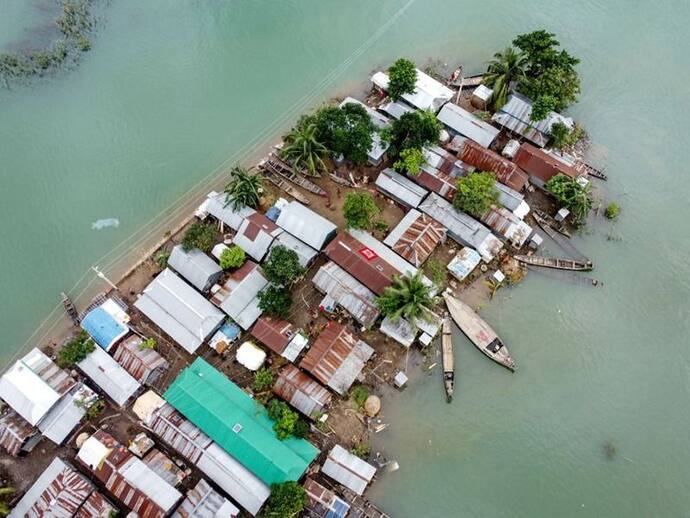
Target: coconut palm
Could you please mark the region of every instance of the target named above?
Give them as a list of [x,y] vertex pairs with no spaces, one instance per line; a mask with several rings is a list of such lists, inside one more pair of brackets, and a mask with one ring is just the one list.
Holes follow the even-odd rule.
[[503,106],[507,101],[508,95],[512,85],[525,78],[525,73],[526,59],[521,53],[512,47],[508,47],[502,52],[497,52],[492,60],[488,64],[487,72],[484,77],[483,83],[494,90],[490,102],[492,108],[496,110]]
[[231,204],[235,210],[245,205],[253,208],[257,208],[259,204],[259,198],[262,191],[262,184],[259,176],[238,165],[231,170],[231,178],[224,190],[226,197],[225,206]]
[[395,321],[402,317],[409,321],[413,325],[418,319],[429,320],[432,308],[436,302],[431,293],[431,287],[423,282],[422,272],[418,271],[415,275],[408,274],[396,277],[391,285],[386,288],[383,294],[376,299],[377,306],[383,315],[388,317]]
[[280,153],[281,157],[291,162],[295,169],[304,171],[313,176],[320,176],[320,171],[327,171],[326,165],[324,159],[328,154],[328,150],[324,144],[318,140],[316,136],[317,128],[316,123],[311,119],[306,118],[300,121],[290,132],[285,138],[285,144]]

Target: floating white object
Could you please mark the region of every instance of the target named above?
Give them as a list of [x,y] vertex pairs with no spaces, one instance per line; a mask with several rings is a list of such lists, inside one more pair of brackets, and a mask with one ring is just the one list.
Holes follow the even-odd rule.
[[238,362],[251,371],[255,371],[259,369],[266,359],[266,353],[260,348],[251,342],[245,342],[238,348],[236,357]]
[[92,223],[92,230],[100,230],[104,228],[113,227],[118,227],[120,223],[119,219],[115,218],[108,218],[104,219],[100,219]]

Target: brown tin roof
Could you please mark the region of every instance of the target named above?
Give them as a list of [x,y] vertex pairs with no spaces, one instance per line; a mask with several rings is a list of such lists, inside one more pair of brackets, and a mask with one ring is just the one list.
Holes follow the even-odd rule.
[[528,182],[528,176],[516,164],[494,152],[486,148],[466,138],[458,154],[458,158],[464,162],[473,166],[479,170],[493,172],[498,181],[519,192],[522,191]]
[[302,372],[292,364],[288,364],[281,371],[273,387],[273,392],[286,401],[299,411],[305,415],[313,418],[316,414],[322,412],[324,407],[328,405],[331,399],[331,395],[323,386],[306,374]]
[[544,182],[547,182],[554,176],[561,173],[573,179],[582,175],[572,167],[562,162],[538,148],[528,143],[523,143],[520,147],[514,159],[515,163],[530,175],[538,178]]
[[260,317],[251,330],[251,335],[277,354],[282,354],[297,331],[292,323],[280,319],[269,317]]

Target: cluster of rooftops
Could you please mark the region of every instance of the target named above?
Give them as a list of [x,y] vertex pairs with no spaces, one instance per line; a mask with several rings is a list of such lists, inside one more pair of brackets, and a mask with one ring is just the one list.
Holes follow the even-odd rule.
[[[576,162],[544,149],[551,124],[558,121],[572,126],[572,121],[555,113],[536,124],[530,121],[531,103],[515,94],[493,118],[495,124],[530,141],[504,149],[503,156],[490,149],[501,130],[451,102],[455,92],[418,70],[417,90],[400,101],[366,109],[378,128],[414,109],[432,109],[447,129],[446,147],[432,146],[425,149],[426,164],[417,176],[406,176],[387,168],[379,173],[374,186],[407,212],[382,242],[366,231],[351,229],[340,232],[335,224],[297,201],[280,200],[266,213],[226,204],[225,194],[211,192],[195,213],[199,218],[216,220],[227,238],[210,253],[174,246],[166,267],[141,293],[133,306],[190,355],[205,343],[222,354],[247,331],[262,347],[248,341],[237,348],[237,361],[256,371],[266,358],[266,349],[287,359],[272,390],[310,420],[323,415],[334,394],[345,395],[376,351],[350,327],[331,321],[312,342],[294,323],[262,315],[257,296],[269,284],[260,267],[275,246],[284,246],[295,251],[301,265],[308,269],[320,255],[328,260],[313,274],[312,283],[324,296],[318,307],[324,312],[346,311],[360,327],[370,328],[380,321],[379,330],[408,348],[416,339],[428,344],[439,331],[441,318],[415,322],[381,319],[374,300],[400,275],[416,274],[438,245],[450,238],[463,247],[447,268],[457,279],[463,279],[482,261],[491,262],[506,244],[521,248],[534,233],[524,219],[530,209],[522,193],[529,182],[540,188],[555,174],[582,177]],[[62,369],[38,349],[33,349],[0,377],[0,397],[8,406],[0,417],[0,446],[14,456],[33,449],[42,437],[62,445],[79,425],[90,403],[104,393],[117,407],[132,407],[133,412],[160,441],[200,471],[213,485],[203,479],[185,496],[178,491],[159,449],[125,447],[102,429],[78,439],[78,468],[57,457],[19,502],[11,516],[41,516],[58,505],[62,516],[103,516],[115,508],[109,498],[143,517],[237,516],[240,507],[254,516],[268,498],[271,484],[301,479],[320,451],[305,439],[277,440],[265,408],[199,356],[183,370],[162,395],[148,389],[170,365],[156,350],[142,346],[145,338],[130,325],[130,308],[115,295],[95,301],[81,316],[81,325],[98,347],[76,366],[88,382]],[[492,170],[498,179],[499,203],[478,221],[452,207],[456,178],[474,170]],[[361,496],[377,469],[337,445],[329,452],[321,472]],[[332,491],[309,477],[305,483],[316,516],[345,516],[350,506]],[[241,247],[250,259],[227,276],[215,260],[230,243]],[[381,164],[387,145],[378,139],[369,154],[371,164]],[[381,71],[371,78],[376,88],[386,91],[389,77]],[[482,85],[473,93],[473,103],[485,103],[491,94]],[[87,472],[105,486],[111,495],[104,496],[80,470]]]

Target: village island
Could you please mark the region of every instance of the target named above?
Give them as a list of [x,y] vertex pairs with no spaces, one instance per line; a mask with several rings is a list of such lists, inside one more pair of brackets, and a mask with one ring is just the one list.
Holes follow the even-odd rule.
[[[394,474],[398,464],[371,451],[370,436],[386,431],[384,386],[397,389],[385,396],[405,398],[405,389],[422,369],[438,377],[439,398],[463,398],[453,385],[463,366],[454,363],[453,347],[475,347],[507,375],[519,376],[520,352],[477,313],[477,306],[497,291],[522,281],[527,271],[555,271],[596,287],[599,282],[582,274],[595,266],[568,239],[604,206],[594,193],[606,175],[585,161],[587,138],[583,127],[563,113],[579,96],[578,59],[562,49],[554,34],[541,30],[517,36],[507,48],[496,53],[483,74],[466,77],[461,67],[447,70],[433,64],[424,68],[403,57],[371,77],[371,91],[367,97],[337,99],[303,116],[257,165],[232,167],[224,191],[211,191],[195,210],[122,278],[82,309],[64,295],[63,304],[74,326],[62,340],[38,345],[6,370],[0,379],[0,446],[4,460],[1,516],[145,517],[388,517],[365,494],[380,473]],[[599,217],[617,218],[620,208],[611,201]],[[557,256],[542,254],[546,239],[563,253]],[[470,340],[453,344],[453,326]],[[74,44],[87,51],[87,44],[79,33]]]

